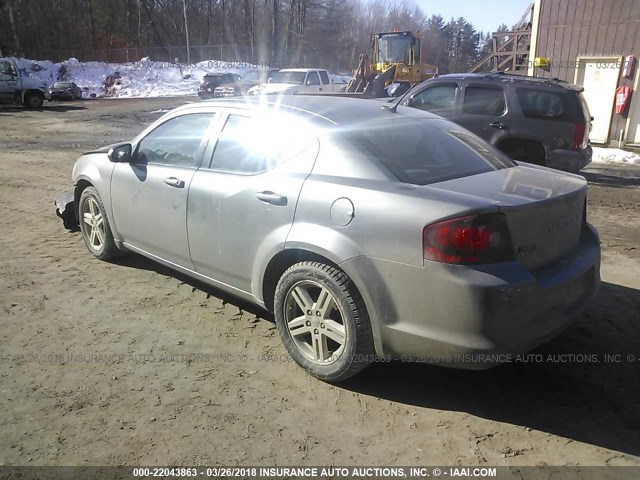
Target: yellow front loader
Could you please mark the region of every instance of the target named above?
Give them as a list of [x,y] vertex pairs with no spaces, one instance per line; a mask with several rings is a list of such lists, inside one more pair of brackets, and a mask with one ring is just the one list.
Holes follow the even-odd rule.
[[378,98],[388,96],[385,88],[392,84],[398,84],[393,93],[394,96],[402,95],[412,86],[437,75],[437,67],[423,62],[422,41],[422,36],[420,32],[403,31],[394,31],[385,33],[377,33],[372,36],[370,57],[364,54],[360,55],[360,61],[354,77],[347,86],[346,91],[353,93],[361,93],[368,98]]

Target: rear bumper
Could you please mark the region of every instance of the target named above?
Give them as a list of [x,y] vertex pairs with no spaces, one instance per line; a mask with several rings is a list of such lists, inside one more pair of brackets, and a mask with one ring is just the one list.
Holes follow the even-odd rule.
[[549,152],[546,163],[546,166],[553,168],[570,172],[577,173],[591,162],[592,156],[592,146],[588,146],[584,150],[578,151],[574,151],[561,149],[553,150]]
[[569,255],[552,265],[534,272],[529,272],[517,262],[470,267],[429,262],[422,268],[368,257],[356,257],[341,265],[360,287],[372,321],[377,354],[407,361],[424,362],[457,368],[486,369],[509,360],[509,355],[525,352],[550,339],[565,329],[593,298],[600,284],[600,257],[599,238],[594,228],[584,228],[580,243]]

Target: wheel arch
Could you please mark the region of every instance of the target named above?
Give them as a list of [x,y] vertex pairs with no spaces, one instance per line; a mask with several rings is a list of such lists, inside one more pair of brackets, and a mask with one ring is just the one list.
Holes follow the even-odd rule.
[[95,187],[87,178],[81,178],[77,180],[74,189],[74,207],[75,217],[78,222],[80,221],[79,214],[79,203],[82,193],[86,188],[91,187]]
[[[548,155],[545,145],[539,140],[522,136],[509,136],[499,140],[495,145],[497,148],[513,158],[513,155],[517,155],[517,150],[523,148],[528,149],[532,152],[533,158],[515,158],[518,160],[526,161],[530,163],[536,163],[541,165],[545,165]],[[536,158],[538,162],[534,161]]]
[[338,268],[340,268],[336,262],[319,253],[309,250],[301,248],[292,248],[282,250],[272,257],[267,266],[263,275],[261,292],[264,305],[269,312],[273,312],[274,302],[274,296],[277,284],[284,272],[294,264],[306,261],[313,261],[323,263]]

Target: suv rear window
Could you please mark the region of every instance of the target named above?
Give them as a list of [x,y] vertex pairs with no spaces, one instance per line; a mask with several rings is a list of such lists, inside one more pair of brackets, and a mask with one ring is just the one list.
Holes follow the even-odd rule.
[[366,148],[371,156],[375,157],[401,181],[405,183],[424,185],[516,166],[514,162],[493,147],[471,134],[458,130],[452,123],[411,119],[397,115],[393,118],[368,122],[359,128],[344,132],[344,136],[359,150]]
[[527,88],[516,88],[517,97],[524,116],[537,119],[561,121],[574,121],[578,120],[576,113],[577,111],[575,99],[576,95],[568,91],[552,91]]

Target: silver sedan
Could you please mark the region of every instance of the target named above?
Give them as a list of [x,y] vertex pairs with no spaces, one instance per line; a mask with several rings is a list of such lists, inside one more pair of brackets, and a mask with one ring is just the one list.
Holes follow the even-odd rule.
[[591,300],[599,286],[600,249],[596,230],[586,222],[586,182],[582,177],[528,164],[517,164],[460,126],[431,114],[406,107],[394,108],[369,100],[293,96],[213,101],[183,106],[167,113],[130,142],[86,153],[77,160],[72,173],[75,190],[57,202],[67,227],[79,226],[88,249],[95,257],[106,260],[127,251],[136,252],[273,312],[281,339],[292,358],[311,375],[331,382],[346,379],[377,359],[403,359],[463,368],[486,368],[506,360],[506,355],[527,351],[561,332]]

